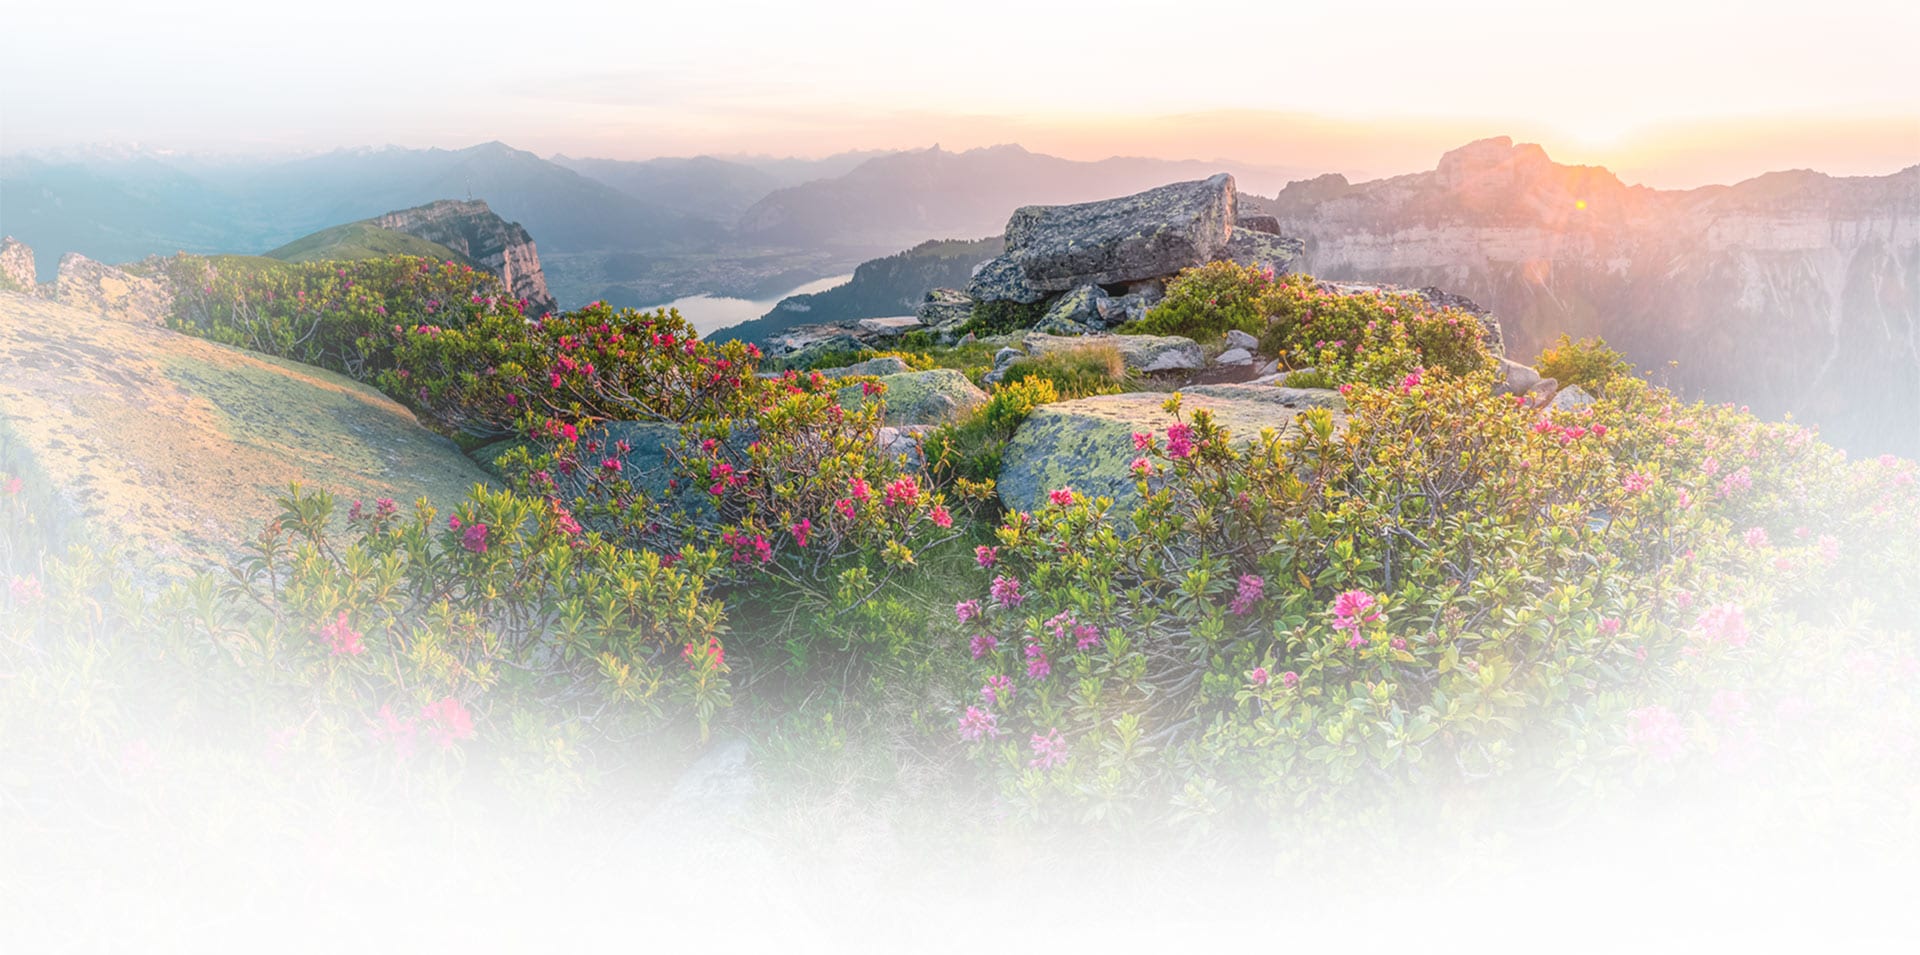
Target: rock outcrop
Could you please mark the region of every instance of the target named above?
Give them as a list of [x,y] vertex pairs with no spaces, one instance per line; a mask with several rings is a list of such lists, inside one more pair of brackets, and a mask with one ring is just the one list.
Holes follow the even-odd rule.
[[[1175,421],[1162,408],[1169,395],[1155,391],[1078,399],[1041,406],[1023,422],[1005,451],[997,487],[1004,506],[1029,513],[1044,506],[1048,492],[1067,486],[1091,497],[1112,497],[1117,513],[1126,514],[1139,504],[1137,480],[1129,464],[1140,456],[1131,437],[1136,432],[1162,432]],[[1237,444],[1256,441],[1264,428],[1285,435],[1300,427],[1297,417],[1308,409],[1325,408],[1332,412],[1337,426],[1345,421],[1345,401],[1337,392],[1244,385],[1209,385],[1183,391],[1182,411],[1209,408],[1217,423],[1229,429]]]
[[1061,336],[1033,331],[1020,338],[1020,345],[1028,355],[1036,355],[1091,346],[1107,345],[1116,349],[1129,369],[1143,373],[1149,373],[1198,370],[1206,366],[1204,353],[1197,342],[1180,336],[1114,335]]
[[450,248],[499,276],[508,294],[527,301],[526,314],[537,316],[556,310],[533,240],[526,229],[495,214],[484,201],[439,200],[424,206],[389,213],[367,221],[378,227],[406,233]]
[[[988,396],[962,373],[952,369],[936,369],[927,371],[892,374],[877,378],[886,391],[878,397],[884,401],[886,422],[894,426],[941,425],[962,420],[987,402]],[[849,385],[839,390],[836,396],[843,406],[854,407],[875,399],[869,396],[864,385]]]
[[17,468],[30,468],[49,479],[78,537],[126,548],[126,557],[147,573],[199,570],[228,560],[280,512],[275,500],[293,482],[335,493],[346,501],[391,498],[405,505],[424,497],[446,507],[488,479],[449,441],[423,429],[406,409],[369,388],[334,373],[13,291],[0,294],[0,444]]
[[1806,171],[1772,173],[1734,185],[1671,192],[1626,184],[1603,168],[1556,164],[1540,148],[1499,137],[1448,152],[1433,171],[1356,184],[1334,175],[1292,184],[1271,200],[1242,196],[1243,204],[1276,215],[1283,233],[1306,240],[1304,270],[1324,279],[1379,281],[1414,287],[1438,286],[1485,304],[1502,318],[1510,354],[1530,358],[1563,334],[1599,337],[1686,394],[1750,404],[1758,413],[1820,424],[1824,436],[1861,452],[1920,451],[1920,164],[1887,176],[1839,178]]
[[1235,211],[1235,192],[1232,176],[1220,174],[1205,180],[1167,185],[1118,199],[1061,206],[1027,206],[1015,211],[1006,228],[1006,257],[1018,265],[1027,282],[1038,290],[1060,292],[1086,284],[1107,285],[1165,276],[1214,259],[1229,243]]
[[37,290],[37,278],[35,258],[32,248],[10,236],[0,237],[0,290],[31,293]]
[[172,310],[173,296],[171,287],[165,281],[138,276],[124,269],[94,261],[78,253],[68,253],[61,259],[53,289],[53,298],[80,311],[135,324],[163,326]]

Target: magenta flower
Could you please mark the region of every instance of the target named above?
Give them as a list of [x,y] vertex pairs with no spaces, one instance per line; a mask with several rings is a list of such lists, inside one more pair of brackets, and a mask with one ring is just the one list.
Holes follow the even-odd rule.
[[1051,673],[1051,662],[1043,647],[1038,643],[1028,643],[1025,647],[1025,656],[1027,660],[1027,675],[1032,679],[1043,680],[1049,677]]
[[997,705],[1010,702],[1015,692],[1014,686],[1009,676],[996,674],[988,679],[981,691],[982,696],[989,705]]
[[1676,715],[1664,705],[1652,704],[1628,712],[1627,740],[1649,757],[1658,762],[1671,762],[1685,753],[1688,735]]
[[1264,596],[1264,578],[1254,575],[1244,575],[1239,578],[1235,597],[1229,607],[1229,613],[1236,615],[1245,615]]
[[1029,741],[1033,757],[1027,765],[1031,768],[1050,770],[1066,763],[1068,755],[1067,743],[1061,736],[1057,729],[1050,729],[1046,735],[1034,734]]
[[13,576],[9,584],[9,593],[14,603],[19,606],[31,606],[44,600],[44,592],[37,578],[33,576]]
[[1743,541],[1749,548],[1758,549],[1764,549],[1770,546],[1770,537],[1768,532],[1764,527],[1756,526],[1747,530],[1743,536]]
[[355,656],[362,654],[365,648],[362,642],[363,634],[351,628],[347,612],[342,611],[335,620],[319,630],[319,635],[326,640],[334,656],[346,655]]
[[1168,440],[1167,454],[1174,459],[1182,459],[1190,455],[1194,450],[1192,426],[1184,423],[1178,423],[1168,428],[1167,436]]
[[1049,499],[1055,506],[1068,506],[1073,503],[1074,491],[1069,487],[1065,487],[1049,492]]
[[1653,482],[1651,478],[1639,472],[1631,472],[1622,479],[1622,488],[1626,493],[1635,495],[1643,493],[1652,487]]
[[959,720],[959,730],[962,740],[968,742],[976,742],[1001,735],[997,727],[997,718],[992,714],[977,707],[969,706]]
[[997,563],[998,548],[986,545],[980,545],[975,548],[976,563],[983,568],[991,568]]
[[1281,679],[1284,686],[1290,689],[1296,687],[1299,683],[1300,679],[1297,673],[1293,671],[1288,671],[1283,673]]
[[936,527],[943,529],[951,528],[953,524],[953,519],[949,511],[942,505],[935,505],[929,512],[928,517]]
[[442,749],[450,749],[455,740],[473,739],[475,733],[471,715],[460,701],[450,696],[426,705],[421,713],[428,724],[427,729],[429,737]]
[[488,551],[488,525],[480,523],[475,523],[467,527],[462,535],[461,546],[472,553],[483,554]]
[[1381,613],[1376,609],[1377,601],[1372,595],[1362,590],[1350,590],[1340,594],[1336,597],[1332,607],[1334,629],[1338,632],[1347,632],[1349,636],[1349,648],[1358,647],[1364,642],[1359,632],[1363,625],[1377,621],[1381,618]]
[[1140,451],[1145,451],[1150,450],[1153,446],[1154,441],[1153,436],[1149,431],[1145,433],[1133,433],[1132,436],[1135,450]]
[[1270,677],[1268,671],[1263,667],[1256,667],[1250,674],[1251,682],[1256,685],[1266,685],[1269,681]]
[[991,634],[982,632],[973,635],[970,641],[970,649],[973,659],[977,660],[981,659],[998,648],[998,638]]
[[955,610],[959,623],[966,624],[983,616],[980,604],[977,600],[965,600],[956,603]]
[[1700,613],[1695,622],[1694,629],[1698,635],[1709,642],[1724,643],[1736,647],[1745,647],[1751,636],[1745,620],[1743,608],[1735,603],[1721,603],[1709,607]]
[[1020,581],[1016,578],[1004,576],[997,576],[991,585],[990,590],[991,596],[1000,607],[1017,607],[1026,599],[1020,592]]

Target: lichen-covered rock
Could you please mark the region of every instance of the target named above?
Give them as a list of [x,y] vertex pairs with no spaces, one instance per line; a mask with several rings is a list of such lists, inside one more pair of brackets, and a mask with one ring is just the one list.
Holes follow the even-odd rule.
[[1244,349],[1249,352],[1255,352],[1259,348],[1258,339],[1254,336],[1238,329],[1231,329],[1226,332],[1224,338],[1225,343],[1228,348]]
[[1054,351],[1083,347],[1092,343],[1109,344],[1117,348],[1128,368],[1144,373],[1199,370],[1206,366],[1204,351],[1192,339],[1176,336],[1125,335],[1059,336],[1036,332],[1025,335],[1020,342],[1028,354],[1036,355]]
[[1543,406],[1551,400],[1559,388],[1556,379],[1542,377],[1535,369],[1502,357],[1497,363],[1502,380],[1495,390],[1497,394],[1520,394],[1529,396],[1530,403],[1536,407]]
[[925,435],[934,430],[933,426],[917,425],[883,427],[876,430],[876,445],[880,452],[889,457],[902,459],[905,466],[913,470],[923,470],[925,466],[925,457],[922,441]]
[[168,283],[135,275],[119,268],[94,261],[78,253],[64,255],[59,264],[53,297],[60,302],[84,312],[142,325],[163,326],[172,309],[173,295]]
[[1582,409],[1590,406],[1595,402],[1595,398],[1583,389],[1576,385],[1570,385],[1559,390],[1554,396],[1550,405],[1551,409],[1555,411],[1570,411]]
[[937,335],[946,336],[954,333],[971,318],[975,301],[963,291],[953,289],[939,288],[930,291],[915,313],[919,321]]
[[1244,228],[1234,228],[1227,244],[1215,256],[1215,261],[1231,261],[1243,266],[1273,270],[1277,275],[1297,271],[1305,259],[1305,247],[1303,241]]
[[1249,366],[1254,363],[1254,355],[1246,349],[1236,347],[1224,351],[1214,359],[1216,364],[1232,366]]
[[1270,214],[1247,213],[1241,213],[1236,215],[1234,223],[1236,230],[1244,230],[1278,236],[1282,233],[1278,218]]
[[888,376],[906,373],[912,370],[903,359],[893,356],[880,356],[862,361],[844,367],[819,369],[822,375],[830,379],[854,376]]
[[[1126,514],[1139,504],[1137,481],[1129,465],[1139,455],[1130,436],[1137,432],[1163,432],[1174,420],[1163,410],[1168,394],[1147,392],[1084,398],[1041,406],[1022,424],[1005,451],[997,486],[1004,506],[1029,513],[1043,506],[1050,491],[1067,486],[1092,497],[1112,497],[1117,514]],[[1217,423],[1229,429],[1236,443],[1252,443],[1268,427],[1283,435],[1298,427],[1297,415],[1311,408],[1332,410],[1337,426],[1344,422],[1344,401],[1337,392],[1237,385],[1199,386],[1183,393],[1183,413],[1207,407]]]
[[1065,291],[1084,284],[1107,285],[1165,276],[1214,260],[1226,246],[1234,216],[1235,194],[1232,176],[1220,174],[1208,179],[1172,184],[1122,198],[1062,206],[1027,206],[1015,211],[1006,229],[1006,254],[1000,259],[1018,264],[1028,285],[1040,291]]
[[[877,380],[885,387],[886,423],[893,426],[936,425],[959,421],[987,402],[988,396],[959,371],[951,369],[934,370],[888,375]],[[863,385],[850,385],[837,391],[837,398],[843,406],[851,408],[873,399],[867,396]]]
[[10,236],[0,238],[0,289],[24,293],[35,293],[37,286],[37,276],[34,252],[30,247]]
[[859,319],[854,322],[855,327],[862,333],[882,339],[896,337],[907,332],[921,328],[922,324],[918,318],[913,316],[891,316],[889,317],[874,317]]
[[1044,298],[1046,293],[1030,283],[1020,262],[1009,255],[1004,254],[987,262],[976,271],[966,293],[974,302],[994,302],[1007,301],[1023,304],[1032,304]]
[[1036,332],[1058,335],[1085,335],[1107,327],[1105,311],[1111,298],[1103,289],[1093,285],[1085,285],[1068,292],[1055,301],[1040,322],[1034,326]]
[[0,291],[0,432],[9,470],[30,470],[47,478],[76,535],[102,545],[122,545],[139,572],[160,576],[205,570],[229,560],[281,511],[276,501],[293,481],[342,498],[334,518],[342,526],[351,500],[393,499],[405,505],[423,497],[444,508],[462,501],[473,486],[491,482],[453,443],[424,429],[407,409],[364,385],[331,372],[22,294]]

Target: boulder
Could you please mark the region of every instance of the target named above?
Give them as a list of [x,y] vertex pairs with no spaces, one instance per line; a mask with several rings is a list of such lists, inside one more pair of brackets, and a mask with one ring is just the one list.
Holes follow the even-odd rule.
[[47,476],[65,533],[103,545],[122,545],[139,574],[156,578],[213,569],[233,557],[281,512],[277,500],[292,482],[337,495],[336,525],[343,525],[351,502],[391,498],[404,506],[424,497],[444,510],[490,479],[450,441],[423,428],[410,411],[371,388],[324,370],[27,295],[0,291],[0,428],[9,471]]
[[904,457],[906,466],[917,471],[925,468],[925,458],[922,442],[924,436],[934,430],[933,426],[912,425],[899,427],[889,426],[878,429],[876,433],[876,445],[882,453],[891,457]]
[[1551,378],[1543,378],[1535,369],[1501,357],[1499,361],[1499,369],[1502,379],[1495,389],[1495,394],[1523,394],[1529,396],[1530,403],[1537,407],[1546,405],[1553,397],[1558,388],[1557,382]]
[[1224,341],[1229,348],[1243,349],[1249,352],[1256,352],[1259,346],[1257,337],[1235,328],[1225,332]]
[[903,359],[893,356],[880,356],[855,363],[841,368],[819,369],[822,375],[830,379],[854,376],[888,376],[906,373],[912,370]]
[[35,258],[32,248],[10,236],[0,238],[0,289],[32,294],[37,288],[37,276]]
[[1573,411],[1589,407],[1595,402],[1595,398],[1577,385],[1571,385],[1557,391],[1551,402],[1550,408],[1555,411]]
[[858,331],[877,338],[891,338],[922,327],[921,321],[916,316],[895,316],[858,319],[854,324]]
[[971,318],[975,301],[963,291],[942,288],[929,291],[925,300],[916,311],[915,316],[921,323],[939,335],[957,334],[957,330]]
[[[947,424],[961,420],[986,403],[989,397],[962,373],[951,368],[890,375],[878,379],[885,387],[886,423],[895,426]],[[869,400],[862,385],[850,385],[837,392],[837,398],[843,406],[853,408]]]
[[1204,351],[1193,340],[1176,336],[1123,335],[1058,336],[1035,332],[1025,335],[1021,342],[1029,355],[1081,347],[1092,343],[1109,344],[1118,349],[1129,368],[1144,373],[1199,370],[1206,366]]
[[141,277],[119,268],[94,261],[78,253],[67,253],[60,261],[53,296],[60,302],[85,312],[143,325],[163,326],[171,313],[173,298],[171,288],[163,281]]
[[1235,216],[1234,225],[1237,230],[1242,230],[1278,236],[1282,233],[1278,218],[1272,215],[1253,213],[1240,213]]
[[1245,348],[1236,347],[1223,352],[1214,359],[1217,364],[1235,366],[1251,366],[1255,360],[1253,354]]
[[[997,485],[1004,506],[1029,513],[1044,506],[1048,492],[1066,486],[1091,496],[1113,498],[1117,515],[1129,513],[1140,501],[1130,463],[1139,456],[1130,435],[1139,431],[1163,432],[1174,420],[1162,409],[1168,394],[1149,392],[1083,398],[1041,406],[1026,419],[1006,448]],[[1217,423],[1229,429],[1235,443],[1252,443],[1268,427],[1283,435],[1298,428],[1297,416],[1308,409],[1325,408],[1333,412],[1336,426],[1344,422],[1344,400],[1337,392],[1237,385],[1209,385],[1183,391],[1183,412],[1207,407]]]
[[1021,304],[1033,304],[1045,297],[1045,293],[1029,283],[1021,263],[1010,255],[1004,254],[985,263],[975,272],[966,292],[967,296],[977,302],[1009,301]]
[[1242,228],[1234,228],[1226,245],[1213,258],[1217,261],[1231,261],[1243,266],[1273,270],[1277,275],[1297,271],[1305,260],[1305,249],[1303,241]]
[[1018,264],[1029,287],[1042,291],[1065,291],[1084,284],[1110,285],[1166,276],[1216,259],[1226,247],[1234,215],[1235,194],[1232,176],[1220,174],[1208,179],[1172,184],[1122,198],[1064,206],[1027,206],[1015,211],[1006,229],[1006,254],[999,260]]
[[1059,335],[1084,335],[1105,328],[1108,323],[1105,316],[1110,308],[1111,296],[1098,286],[1085,285],[1068,292],[1055,301],[1046,314],[1034,327],[1037,332]]

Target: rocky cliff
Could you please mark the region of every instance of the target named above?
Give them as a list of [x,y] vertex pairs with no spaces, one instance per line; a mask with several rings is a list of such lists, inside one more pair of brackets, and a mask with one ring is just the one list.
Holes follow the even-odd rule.
[[398,231],[448,247],[499,275],[509,293],[527,301],[528,315],[537,315],[556,310],[533,240],[525,228],[495,215],[484,201],[441,200],[420,207],[388,213],[367,221],[376,227]]
[[1774,173],[1735,185],[1672,192],[1627,185],[1603,168],[1555,164],[1540,147],[1499,138],[1477,142],[1445,154],[1433,171],[1352,185],[1338,175],[1293,183],[1272,200],[1242,199],[1277,217],[1281,233],[1306,240],[1304,271],[1329,279],[1359,279],[1444,288],[1479,300],[1501,316],[1513,354],[1528,359],[1560,334],[1601,335],[1644,368],[1689,395],[1747,403],[1768,417],[1786,414],[1820,425],[1830,439],[1863,452],[1920,450],[1920,165],[1883,177],[1836,178],[1805,171]]
[[0,237],[0,289],[21,292],[31,292],[35,290],[37,281],[35,255],[32,249],[11,236]]

